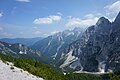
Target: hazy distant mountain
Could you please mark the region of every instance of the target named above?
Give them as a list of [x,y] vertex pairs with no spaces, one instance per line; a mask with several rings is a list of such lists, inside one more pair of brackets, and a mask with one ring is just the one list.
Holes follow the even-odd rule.
[[9,43],[19,43],[29,46],[33,45],[33,44],[42,39],[42,37],[37,37],[35,38],[16,38],[10,39],[12,38],[6,38],[0,39],[0,41],[6,42]]
[[36,50],[35,50],[24,45],[19,43],[12,44],[4,42],[1,42],[0,40],[0,52],[4,54],[10,54],[11,55],[20,58],[18,57],[23,58],[30,58],[42,61],[42,62],[49,63],[49,61],[47,57],[43,55],[40,51]]
[[100,71],[98,72],[112,71],[116,71],[120,70],[120,37],[120,12],[113,23],[112,23],[107,19],[105,17],[101,17],[96,24],[96,25],[90,27],[83,33],[82,37],[71,44],[70,43],[69,47],[65,48],[63,52],[62,53],[59,64],[61,64],[60,66],[63,70],[72,69],[80,71],[96,72]]
[[53,58],[54,59],[58,59],[60,57],[61,51],[64,51],[62,50],[72,42],[80,38],[82,34],[83,30],[84,29],[78,28],[74,28],[74,30],[66,30],[62,32],[59,32],[53,35],[47,37],[41,40],[40,40],[33,45],[32,48],[34,48],[41,51],[43,53],[48,56]]

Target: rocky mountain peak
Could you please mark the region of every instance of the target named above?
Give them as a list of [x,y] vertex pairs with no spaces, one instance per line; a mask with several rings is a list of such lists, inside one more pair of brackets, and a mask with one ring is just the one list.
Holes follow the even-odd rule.
[[109,24],[111,22],[106,18],[104,17],[100,17],[96,24],[97,25],[105,24]]
[[95,32],[97,32],[101,34],[107,34],[105,35],[109,34],[109,33],[111,29],[111,23],[107,18],[103,17],[99,18],[99,19],[96,24],[95,27]]
[[[87,30],[83,33],[81,38],[80,39],[75,41],[67,48],[65,50],[62,55],[64,55],[59,59],[61,59],[60,61],[64,60],[64,61],[61,65],[63,66],[62,69],[70,68],[75,70],[84,71],[93,72],[97,72],[104,73],[106,70],[106,72],[110,70],[111,71],[115,71],[119,70],[118,66],[120,66],[120,57],[119,59],[120,53],[120,20],[120,12],[117,17],[113,23],[112,23],[107,19],[104,17],[99,18],[98,22],[93,26],[87,28]],[[60,67],[61,69],[61,66]]]

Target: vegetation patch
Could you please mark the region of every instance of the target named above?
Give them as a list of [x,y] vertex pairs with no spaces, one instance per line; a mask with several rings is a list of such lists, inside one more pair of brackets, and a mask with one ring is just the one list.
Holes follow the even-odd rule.
[[[71,73],[73,72],[69,73],[65,73],[67,74],[65,75],[61,72],[57,70],[53,67],[46,64],[44,64],[40,62],[35,60],[29,59],[15,58],[9,55],[5,55],[0,53],[0,58],[1,60],[6,62],[9,61],[7,62],[11,62],[15,65],[13,66],[11,66],[10,69],[14,69],[14,66],[18,67],[24,70],[29,72],[30,73],[39,77],[41,77],[45,79],[46,80],[120,80],[120,71],[113,73],[101,75],[86,74],[84,73]],[[22,73],[22,70],[21,71]]]

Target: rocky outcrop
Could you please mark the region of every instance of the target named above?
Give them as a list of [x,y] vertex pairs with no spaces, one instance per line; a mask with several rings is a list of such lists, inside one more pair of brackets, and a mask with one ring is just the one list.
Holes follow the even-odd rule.
[[[65,68],[71,68],[75,70],[78,70],[92,72],[98,72],[113,71],[118,70],[120,65],[120,52],[119,54],[120,48],[119,50],[120,44],[120,12],[113,23],[112,23],[107,19],[105,17],[101,17],[95,25],[90,27],[85,31],[80,39],[74,42],[67,47],[62,53],[61,57],[60,62],[62,61],[62,65],[61,63],[60,68],[64,69],[65,71]],[[71,52],[73,57],[75,57],[74,60],[70,61],[67,60],[69,64],[67,64],[63,63],[67,61],[65,60],[69,58],[66,55],[70,54],[68,53]]]
[[51,57],[55,60],[60,58],[61,53],[69,44],[78,39],[81,37],[83,30],[84,29],[79,28],[75,28],[72,30],[64,30],[66,31],[56,33],[41,40],[35,43],[32,47],[33,48],[38,50],[45,54],[47,56]]

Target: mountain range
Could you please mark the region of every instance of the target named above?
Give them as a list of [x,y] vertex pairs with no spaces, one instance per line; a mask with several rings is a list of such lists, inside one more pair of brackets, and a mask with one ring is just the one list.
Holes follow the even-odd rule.
[[32,45],[38,41],[42,39],[42,37],[36,37],[34,38],[4,38],[0,39],[0,41],[1,41],[14,44],[15,43],[19,43],[23,44],[27,46],[31,46]]
[[[116,71],[120,70],[119,65],[120,67],[120,13],[119,13],[116,18],[113,22],[110,22],[107,18],[103,17],[99,18],[99,19],[96,24],[89,27],[85,30],[84,30],[80,28],[76,28],[72,30],[66,30],[62,32],[59,32],[57,33],[42,39],[37,39],[33,40],[35,41],[29,40],[33,42],[26,41],[30,43],[29,44],[22,42],[18,41],[17,43],[13,44],[14,40],[8,43],[5,39],[0,39],[4,42],[0,42],[0,51],[5,54],[7,54],[11,53],[12,55],[16,55],[16,54],[22,57],[27,56],[33,57],[39,59],[45,60],[45,58],[40,55],[44,55],[49,58],[51,58],[55,61],[52,64],[58,68],[62,69],[62,71],[71,71],[71,70],[75,71],[79,71],[96,72],[100,72],[100,73]],[[24,46],[26,45],[27,45],[30,47]],[[25,45],[23,45],[21,44],[25,44]],[[23,56],[20,55],[25,55]]]
[[120,70],[119,65],[120,67],[120,13],[119,13],[114,22],[110,22],[109,20],[104,17],[101,17],[96,24],[92,26],[87,28],[85,32],[83,34],[81,38],[74,42],[69,45],[62,53],[60,61],[63,62],[60,65],[60,69],[61,67],[64,71],[67,67],[68,68],[78,71],[98,72],[104,73],[105,72],[117,71]]
[[56,60],[57,59],[60,57],[61,53],[64,49],[65,47],[66,49],[66,45],[67,46],[74,41],[80,38],[83,32],[83,29],[82,29],[78,27],[77,27],[72,30],[66,30],[62,32],[59,32],[50,36],[47,37],[41,40],[40,40],[33,45],[31,47],[40,51],[45,54],[45,55],[50,57]]
[[0,52],[6,55],[10,55],[18,58],[30,58],[35,60],[39,60],[40,61],[48,64],[49,63],[50,63],[49,59],[39,51],[26,46],[20,43],[10,44],[12,43],[1,42],[0,40]]

